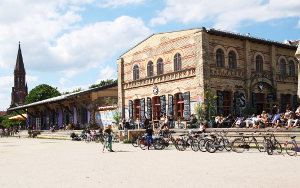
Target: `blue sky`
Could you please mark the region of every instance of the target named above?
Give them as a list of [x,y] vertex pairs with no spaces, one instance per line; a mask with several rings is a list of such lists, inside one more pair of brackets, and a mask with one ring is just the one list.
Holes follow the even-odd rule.
[[9,107],[11,99],[11,88],[13,84],[13,71],[17,55],[18,41],[20,41],[27,75],[26,79],[30,90],[36,86],[44,83],[58,88],[59,92],[71,91],[80,87],[85,88],[104,79],[117,78],[116,61],[120,55],[153,33],[163,32],[201,27],[214,28],[245,34],[249,33],[253,36],[277,41],[292,40],[300,39],[300,0],[294,0],[183,0],[57,0],[1,0],[0,5],[0,110],[5,110]]

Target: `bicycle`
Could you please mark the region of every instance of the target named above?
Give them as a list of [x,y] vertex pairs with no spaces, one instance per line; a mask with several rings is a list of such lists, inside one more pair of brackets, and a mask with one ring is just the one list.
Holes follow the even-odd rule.
[[269,155],[273,155],[274,150],[275,152],[276,150],[277,154],[281,154],[282,152],[282,147],[280,143],[278,141],[273,133],[271,134],[267,134],[269,138],[266,139],[266,150],[268,154]]
[[[228,134],[223,131],[223,134],[214,133],[217,135],[211,135],[212,139],[208,139],[205,144],[205,148],[208,152],[213,153],[217,151],[217,150],[221,151],[225,149],[227,151],[231,151],[232,148],[231,145],[230,141],[228,140],[226,136]],[[219,136],[220,138],[216,137]]]
[[114,133],[112,137],[112,141],[115,142],[119,142],[120,141],[120,137],[119,137],[118,133]]
[[[250,136],[245,136],[244,133],[239,133],[239,135],[243,136],[240,138],[236,138],[232,143],[232,151],[236,152],[237,153],[241,153],[245,151],[246,148],[249,151],[251,144],[253,144],[254,143],[256,147],[260,152],[264,152],[265,150],[265,144],[264,144],[261,146],[259,145],[257,140],[254,135],[257,132],[255,132]],[[251,140],[250,139],[251,136]]]
[[185,134],[179,135],[181,137],[179,138],[178,138],[175,144],[176,149],[180,151],[182,151],[186,150],[186,148],[190,146],[190,142],[191,142],[189,138],[189,135]]
[[[157,150],[161,150],[165,148],[165,140],[160,136],[154,136],[150,142],[150,144],[149,148],[153,148]],[[148,147],[147,142],[147,138],[145,135],[143,136],[139,139],[139,145],[142,150],[144,150]]]
[[300,152],[300,147],[298,147],[296,140],[295,141],[296,136],[292,136],[290,137],[291,139],[290,141],[286,141],[286,143],[284,145],[286,153],[291,156],[297,156],[297,152]]
[[143,134],[139,134],[137,135],[133,135],[132,141],[131,142],[132,146],[137,147],[139,147],[140,143],[141,138],[142,140]]
[[108,136],[103,135],[103,142],[101,142],[103,145],[102,151],[103,153],[105,149],[109,150],[108,145]]

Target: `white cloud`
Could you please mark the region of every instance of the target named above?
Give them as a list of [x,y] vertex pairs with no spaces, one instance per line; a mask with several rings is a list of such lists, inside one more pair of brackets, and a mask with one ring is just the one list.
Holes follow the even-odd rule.
[[102,0],[99,4],[99,6],[104,8],[107,7],[113,7],[115,8],[121,6],[125,6],[129,4],[138,4],[144,2],[144,0]]
[[[96,4],[100,1],[92,0],[49,0],[45,1],[35,0],[18,1],[16,0],[1,0],[0,5],[0,70],[6,74],[13,71],[15,65],[18,47],[18,42],[21,41],[21,45],[25,69],[39,73],[44,72],[58,74],[62,73],[64,74],[60,80],[61,88],[68,90],[79,87],[66,88],[66,85],[70,85],[68,80],[79,73],[107,66],[108,63],[115,64],[116,62],[108,62],[108,60],[138,43],[151,33],[150,29],[145,26],[144,22],[140,19],[126,16],[122,16],[110,21],[102,22],[96,22],[85,26],[82,15],[86,11],[84,4]],[[1,86],[0,90],[0,94],[10,100],[0,100],[0,108],[7,108],[10,102],[11,87],[13,86],[13,77],[0,77]],[[102,4],[113,7],[137,3],[141,3],[145,0],[121,0],[119,1],[102,1]],[[38,81],[37,77],[27,76],[27,83],[33,83]]]
[[[14,76],[2,76],[4,77],[0,77],[0,111],[2,110],[6,110],[9,106],[11,102],[11,96],[12,88],[14,85]],[[33,83],[37,82],[38,78],[34,76],[27,75],[26,78],[26,82],[29,83]]]
[[27,75],[26,78],[26,82],[29,83],[34,83],[38,81],[38,77],[34,76]]
[[106,66],[106,67],[101,68],[99,74],[99,78],[96,82],[96,84],[100,83],[103,80],[112,79],[116,79],[117,75],[116,70],[114,68]]
[[[125,16],[119,17],[112,21],[102,22],[98,22],[88,25],[78,25],[82,18],[80,14],[84,9],[79,6],[85,3],[99,3],[94,0],[50,0],[44,1],[34,0],[22,1],[2,0],[0,4],[0,41],[1,45],[0,56],[0,68],[9,69],[14,69],[18,41],[21,41],[23,57],[26,69],[39,72],[64,72],[66,76],[71,77],[81,72],[97,67],[111,57],[116,56],[119,50],[127,49],[150,34],[150,30],[145,26],[142,20]],[[103,1],[107,3],[114,5],[140,2],[142,0],[126,0],[124,1]]]
[[63,77],[62,76],[59,80],[59,83],[62,85],[64,85],[70,82],[71,81]]
[[150,25],[165,24],[170,21],[179,21],[185,23],[195,22],[198,23],[212,21],[215,23],[215,27],[223,29],[234,29],[239,26],[245,21],[264,22],[272,19],[292,17],[296,17],[300,18],[300,1],[290,0],[280,1],[282,0],[268,0],[270,1],[262,0],[226,0],[228,1],[220,0],[184,0],[186,1],[178,0],[166,0],[167,7],[159,12],[157,17],[153,18],[150,22]]
[[53,61],[47,66],[54,69],[60,68],[65,73],[67,77],[71,77],[77,74],[77,73],[89,70],[93,68],[99,67],[105,63],[105,61],[114,56],[121,50],[126,49],[134,45],[150,34],[150,30],[145,26],[142,20],[125,16],[122,16],[110,22],[98,22],[73,31],[58,38],[55,46],[49,46],[49,56],[53,58]]

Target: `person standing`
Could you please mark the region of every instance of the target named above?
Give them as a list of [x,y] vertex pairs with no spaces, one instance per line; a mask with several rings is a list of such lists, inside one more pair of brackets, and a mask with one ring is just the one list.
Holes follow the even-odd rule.
[[152,139],[153,132],[153,128],[152,130],[151,126],[148,126],[146,130],[146,134],[147,134],[146,138],[148,150],[149,150],[150,146],[150,143],[151,141],[153,145],[153,137]]
[[108,147],[110,152],[114,152],[112,149],[112,128],[110,124],[108,127],[104,132],[108,137]]

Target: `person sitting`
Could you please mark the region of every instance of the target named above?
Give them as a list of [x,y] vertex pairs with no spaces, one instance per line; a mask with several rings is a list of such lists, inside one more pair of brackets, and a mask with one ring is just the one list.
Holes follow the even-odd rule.
[[222,122],[220,127],[222,128],[226,128],[231,127],[232,123],[233,125],[234,119],[233,117],[230,113]]
[[223,125],[221,125],[225,119],[223,116],[215,116],[214,119],[213,127],[215,128],[219,128]]
[[163,137],[167,137],[167,136],[169,133],[169,126],[166,124],[164,124],[161,130],[161,133]]
[[298,119],[296,119],[296,116],[294,112],[292,111],[290,111],[287,121],[287,125],[286,128],[289,128],[296,127],[297,123],[298,123]]
[[264,126],[264,119],[260,116],[262,115],[257,115],[254,119],[254,124],[255,124],[253,128],[263,128]]
[[245,120],[246,126],[247,128],[254,127],[255,123],[254,121],[255,115],[254,113],[253,115],[249,117]]
[[265,110],[263,110],[261,116],[263,124],[264,123],[266,123],[268,118],[268,115]]
[[200,133],[204,133],[206,129],[206,126],[201,122],[200,121],[199,131]]

